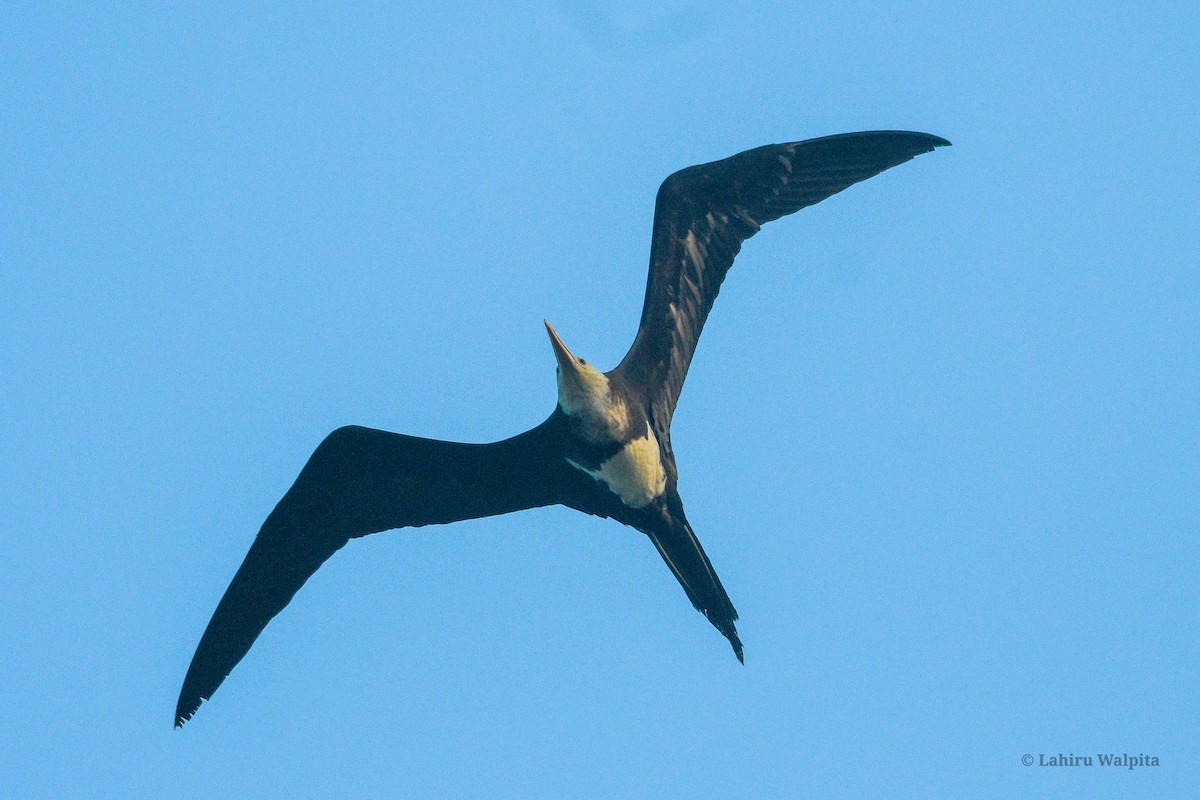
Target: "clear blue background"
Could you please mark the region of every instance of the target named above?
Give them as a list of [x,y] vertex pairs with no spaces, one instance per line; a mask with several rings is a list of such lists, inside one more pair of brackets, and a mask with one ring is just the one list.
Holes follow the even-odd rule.
[[[1199,34],[1190,4],[1005,3],[773,4],[585,3],[280,5],[102,10],[91,4],[7,3],[0,12],[0,407],[0,795],[40,797],[1186,797],[1200,784],[1197,600],[1200,457]],[[259,526],[325,433],[346,422],[463,441],[502,438],[539,422],[554,406],[553,359],[541,321],[550,318],[576,352],[608,369],[630,344],[641,308],[654,192],[670,171],[767,143],[877,127],[931,131],[955,142],[768,228],[745,247],[706,330],[673,430],[688,512],[741,614],[746,666],[691,606],[646,539],[628,529],[558,508],[354,541],[313,578],[189,726],[172,730],[173,703],[199,635]],[[1022,754],[1152,753],[1162,766],[1140,770],[1023,768]]]

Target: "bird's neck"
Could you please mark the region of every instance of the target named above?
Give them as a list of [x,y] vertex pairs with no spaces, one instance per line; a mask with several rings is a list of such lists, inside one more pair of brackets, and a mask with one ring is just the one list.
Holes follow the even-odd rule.
[[630,427],[627,403],[612,388],[607,376],[597,370],[590,369],[580,375],[567,379],[559,375],[559,406],[563,412],[574,424],[583,437],[595,443],[606,441],[622,441],[626,436]]

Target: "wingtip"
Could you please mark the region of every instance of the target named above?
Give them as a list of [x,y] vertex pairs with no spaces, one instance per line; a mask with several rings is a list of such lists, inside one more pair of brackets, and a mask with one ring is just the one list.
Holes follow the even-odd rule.
[[174,728],[178,729],[182,728],[185,723],[191,720],[199,707],[200,700],[189,706],[181,701],[177,705],[175,713]]
[[882,131],[864,132],[868,135],[879,135],[887,137],[901,137],[928,148],[922,152],[929,152],[939,147],[953,146],[950,141],[942,137],[925,132],[904,130],[893,130],[889,131]]
[[950,141],[942,137],[929,133],[913,131],[897,131],[897,133],[917,138],[923,146],[929,147],[923,152],[930,152],[936,148],[952,146]]
[[886,130],[869,130],[830,135],[792,143],[796,145],[805,145],[825,141],[852,139],[904,141],[908,143],[929,148],[926,152],[938,147],[951,146],[951,142],[943,137],[921,131],[894,129]]

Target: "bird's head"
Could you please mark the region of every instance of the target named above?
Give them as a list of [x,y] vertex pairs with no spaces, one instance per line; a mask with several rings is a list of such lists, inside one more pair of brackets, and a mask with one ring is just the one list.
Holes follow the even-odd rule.
[[584,360],[573,355],[567,348],[549,321],[544,321],[558,365],[557,374],[559,405],[568,416],[596,416],[604,413],[611,404],[609,381],[604,374]]

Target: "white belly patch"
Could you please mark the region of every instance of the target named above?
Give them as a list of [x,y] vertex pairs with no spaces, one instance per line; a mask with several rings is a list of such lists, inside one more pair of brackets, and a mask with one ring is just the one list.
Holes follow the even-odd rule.
[[618,495],[625,505],[635,508],[643,507],[663,493],[666,482],[666,475],[661,462],[658,442],[652,430],[647,429],[646,435],[632,441],[600,465],[599,469],[591,470],[569,460],[572,465],[602,482],[613,492]]

